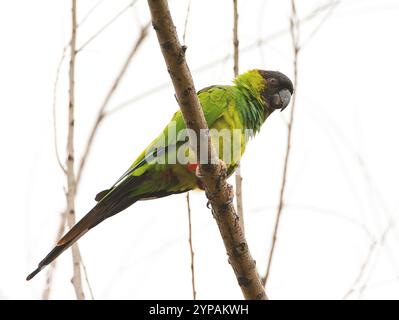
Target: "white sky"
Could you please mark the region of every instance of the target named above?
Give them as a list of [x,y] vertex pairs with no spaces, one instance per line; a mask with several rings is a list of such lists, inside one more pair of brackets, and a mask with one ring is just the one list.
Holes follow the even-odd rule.
[[[287,207],[284,212],[267,294],[273,299],[342,299],[353,285],[368,255],[373,241],[377,241],[351,298],[399,298],[399,232],[397,226],[399,199],[397,194],[399,177],[398,116],[397,90],[399,69],[397,32],[399,28],[399,1],[342,0],[316,34],[306,41],[319,24],[326,12],[303,24],[300,37],[305,43],[300,58],[297,109],[287,191]],[[68,42],[70,25],[70,1],[0,1],[0,37],[1,41],[0,86],[1,115],[0,119],[2,220],[0,227],[0,298],[39,299],[43,290],[46,271],[27,284],[25,277],[52,247],[65,201],[63,192],[64,178],[56,163],[53,143],[52,112],[53,87],[57,65],[64,45]],[[178,195],[162,199],[138,203],[94,229],[79,242],[95,297],[99,299],[191,298],[191,280],[185,195]],[[94,204],[94,194],[112,184],[165,125],[177,108],[173,91],[152,29],[109,106],[109,110],[125,101],[162,84],[168,84],[161,90],[156,90],[108,117],[100,128],[77,196],[77,216],[82,217]],[[246,233],[252,253],[262,274],[265,269],[278,198],[286,139],[285,121],[289,113],[288,108],[283,114],[275,113],[268,119],[261,132],[250,144],[242,161]],[[76,152],[80,156],[97,110],[136,37],[139,27],[149,19],[146,1],[140,0],[77,56]],[[222,60],[206,68],[200,68],[232,52],[232,1],[192,0],[187,35],[187,57],[198,89],[213,84],[229,84],[233,75],[231,59]],[[227,259],[219,233],[202,193],[196,192],[191,194],[197,293],[199,299],[242,298],[241,293]],[[288,28],[291,1],[241,1],[239,9],[240,46],[244,48]],[[263,45],[243,51],[240,57],[240,71],[255,68],[279,70],[292,77],[292,53],[289,33],[283,32]],[[131,1],[104,1],[78,31],[78,43],[82,44]],[[51,299],[74,299],[74,293],[69,281],[72,273],[70,252],[59,258]],[[63,63],[57,97],[58,142],[64,159],[67,97],[67,63]],[[180,36],[184,25],[187,1],[171,1],[171,10]],[[300,0],[296,2],[300,17],[304,17],[325,2]],[[97,1],[78,1],[78,20],[82,19]],[[382,237],[389,224],[390,230]]]

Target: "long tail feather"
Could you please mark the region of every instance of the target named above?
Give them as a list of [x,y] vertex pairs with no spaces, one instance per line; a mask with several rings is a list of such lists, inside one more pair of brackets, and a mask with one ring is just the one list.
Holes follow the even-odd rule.
[[138,184],[145,177],[133,177],[123,182],[113,190],[109,191],[109,195],[105,196],[89,212],[58,241],[56,245],[44,259],[39,263],[37,268],[32,273],[27,276],[26,281],[31,279],[67,249],[71,246],[81,237],[92,228],[99,224],[104,220],[118,213],[131,205],[138,200],[128,196],[133,184]]
[[45,258],[39,263],[37,268],[30,274],[27,276],[26,280],[28,281],[30,280],[44,268],[54,260],[62,253],[71,246],[82,236],[88,231],[88,229],[84,232],[83,232],[78,236],[72,240],[68,242],[61,245],[57,244]]
[[102,221],[107,217],[100,213],[102,208],[97,205],[84,217],[74,226],[58,241],[56,245],[51,251],[38,265],[37,269],[30,274],[25,280],[30,280],[46,266],[54,260],[62,253],[71,246],[81,237],[88,231]]

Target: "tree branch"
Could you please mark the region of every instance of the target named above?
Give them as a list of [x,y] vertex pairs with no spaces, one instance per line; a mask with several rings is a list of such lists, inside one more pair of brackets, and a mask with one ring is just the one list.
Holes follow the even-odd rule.
[[95,39],[106,29],[111,25],[124,13],[135,4],[137,0],[133,0],[125,7],[120,11],[110,20],[106,23],[93,35],[79,47],[80,48],[76,50],[77,53],[80,52],[89,44]]
[[[233,56],[234,64],[233,69],[235,78],[239,73],[239,49],[238,26],[238,0],[233,0],[233,21],[234,19],[233,28],[233,44],[234,52]],[[243,209],[242,185],[241,167],[238,165],[235,176],[236,194],[237,213],[240,219],[241,229],[245,232]]]
[[[68,47],[70,45],[63,47],[63,50],[61,58],[57,67],[56,76],[53,89],[53,122],[54,142],[54,146],[56,158],[58,164],[64,174],[66,175],[66,170],[64,166],[61,161],[61,158],[59,154],[58,144],[57,133],[57,129],[56,110],[57,94],[57,90],[59,79],[60,70]],[[65,225],[65,220],[64,223]]]
[[262,280],[265,288],[269,277],[278,233],[281,216],[284,206],[285,191],[289,159],[291,150],[292,130],[294,119],[294,114],[296,103],[298,80],[298,56],[300,51],[299,40],[299,21],[296,10],[295,0],[291,0],[291,6],[292,10],[290,24],[290,31],[294,55],[293,59],[294,75],[294,79],[293,83],[296,90],[292,100],[291,106],[290,119],[288,125],[288,129],[286,150],[280,192],[279,203],[276,215],[276,219],[273,232],[271,248],[269,254],[265,276]]
[[[189,240],[190,256],[191,262],[190,266],[191,270],[192,286],[192,290],[193,300],[196,300],[195,278],[194,258],[194,254],[192,242],[192,230],[191,215],[190,196],[190,192],[186,192],[186,198],[188,215],[188,219],[189,237],[188,242]],[[191,5],[191,0],[189,0],[187,7],[186,16],[184,26],[183,37],[182,37],[184,47],[186,44],[186,39],[188,23]]]
[[186,45],[186,39],[188,24],[189,17],[190,13],[191,5],[191,0],[189,0],[187,7],[186,16],[184,25],[183,38],[182,36],[183,45]]
[[238,0],[233,0],[233,21],[234,19],[233,26],[233,44],[234,52],[233,56],[234,60],[234,67],[233,69],[235,78],[239,73],[239,48],[238,27]]
[[[196,134],[196,141],[189,140],[192,145],[196,142],[197,146],[208,146],[208,160],[206,164],[199,163],[200,177],[205,187],[205,191],[224,242],[230,263],[233,269],[244,296],[247,299],[267,299],[266,295],[259,276],[256,270],[256,265],[251,255],[245,238],[239,223],[239,219],[232,204],[233,188],[226,181],[226,166],[219,160],[210,140],[207,124],[197,95],[191,74],[185,59],[185,52],[186,48],[181,46],[169,10],[167,0],[147,0],[151,13],[153,26],[157,34],[160,47],[166,63],[187,128],[193,130]],[[200,154],[200,148],[196,148],[197,154],[197,159],[201,159]],[[201,140],[207,144],[200,144]]]
[[[361,281],[364,277],[368,266],[370,264],[378,245],[382,246],[384,244],[386,237],[388,233],[394,226],[393,222],[387,224],[387,226],[378,239],[374,239],[371,243],[368,249],[365,259],[360,268],[356,278],[350,288],[346,293],[343,298],[343,300],[347,300],[356,290]],[[367,285],[366,281],[359,289],[358,288],[360,294]]]
[[[139,37],[136,41],[124,65],[113,84],[98,112],[95,124],[90,133],[88,141],[82,157],[75,183],[74,193],[76,195],[81,176],[88,156],[97,131],[101,122],[104,118],[105,114],[105,109],[114,92],[116,91],[121,79],[126,71],[130,62],[145,38],[148,34],[148,29],[151,23],[147,23],[141,30]],[[57,161],[64,173],[67,174],[67,170],[63,166],[59,158],[57,143],[57,132],[55,111],[56,109],[56,88],[58,83],[60,68],[65,57],[65,53],[68,47],[72,46],[72,40],[64,47],[61,59],[57,68],[56,78],[54,86],[53,109],[54,142]],[[47,274],[46,281],[46,286],[42,294],[42,298],[46,300],[49,299],[53,279],[53,275],[57,259],[50,264]],[[64,232],[66,221],[69,215],[66,214],[68,207],[62,215],[56,239],[60,239]],[[86,268],[81,258],[80,253],[78,249],[77,254],[79,255],[80,263],[82,266],[91,297],[94,298],[90,283],[89,284]],[[76,25],[75,32],[83,23],[92,12],[100,5],[102,1],[99,1],[89,12],[80,23]],[[132,1],[127,7],[122,10],[112,22],[136,2]],[[79,51],[75,49],[75,55],[74,60]],[[101,31],[106,30],[103,27]],[[71,48],[71,55],[73,51]]]
[[188,215],[189,235],[189,245],[190,249],[191,265],[192,284],[192,288],[193,300],[196,300],[195,278],[194,261],[194,254],[192,242],[192,230],[191,215],[190,198],[190,194],[188,191],[186,194],[187,207]]
[[[75,69],[76,47],[76,30],[77,26],[76,15],[76,0],[72,0],[72,32],[70,48],[71,51],[69,67],[69,95],[68,118],[67,156],[67,185],[68,187],[66,197],[67,195],[67,221],[70,229],[75,223],[75,195],[76,183],[74,171],[74,128],[75,88]],[[73,285],[77,299],[81,300],[85,299],[82,285],[80,265],[80,255],[78,245],[74,244],[72,247],[73,271],[73,276],[71,281]]]

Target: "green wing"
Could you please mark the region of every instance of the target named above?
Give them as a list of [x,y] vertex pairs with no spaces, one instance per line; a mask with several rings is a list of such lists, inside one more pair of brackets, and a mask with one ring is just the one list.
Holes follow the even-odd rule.
[[[214,86],[208,87],[201,90],[197,93],[201,104],[208,127],[212,127],[215,122],[228,108],[230,101],[231,86],[218,86]],[[177,136],[186,126],[181,112],[179,109],[174,115],[168,125],[164,129],[160,136],[158,136],[136,160],[132,165],[130,169],[132,173],[144,164],[142,160],[146,160],[146,153],[147,156],[152,154],[151,149],[161,145],[165,145],[162,140],[167,141],[165,149],[160,149],[157,154],[158,157],[164,152],[168,150],[172,150],[185,142],[178,142],[177,146],[175,136],[169,136],[168,134],[171,130],[171,126],[175,126]]]
[[[184,129],[186,128],[181,111],[179,110],[174,115],[169,123],[162,132],[138,157],[127,171],[116,181],[112,187],[101,192],[96,195],[96,201],[99,201],[103,199],[111,193],[111,191],[117,190],[118,185],[123,181],[127,179],[132,180],[146,172],[152,161],[159,157],[163,156],[168,152],[174,152],[185,142],[183,141],[176,143],[175,137],[168,134],[171,130],[171,126],[175,126],[176,132],[176,136]],[[231,86],[220,86],[216,85],[202,89],[197,93],[201,104],[208,127],[212,127],[214,123],[218,120],[227,109],[230,103],[232,93]]]

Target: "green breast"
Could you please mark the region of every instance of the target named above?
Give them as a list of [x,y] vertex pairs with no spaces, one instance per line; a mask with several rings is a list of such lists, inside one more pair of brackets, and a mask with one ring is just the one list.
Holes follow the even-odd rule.
[[218,149],[217,151],[220,159],[221,159],[227,164],[228,175],[231,175],[238,165],[240,161],[241,157],[245,150],[245,142],[244,129],[239,116],[233,104],[231,104],[218,120],[217,119],[210,129],[211,136],[213,145]]

